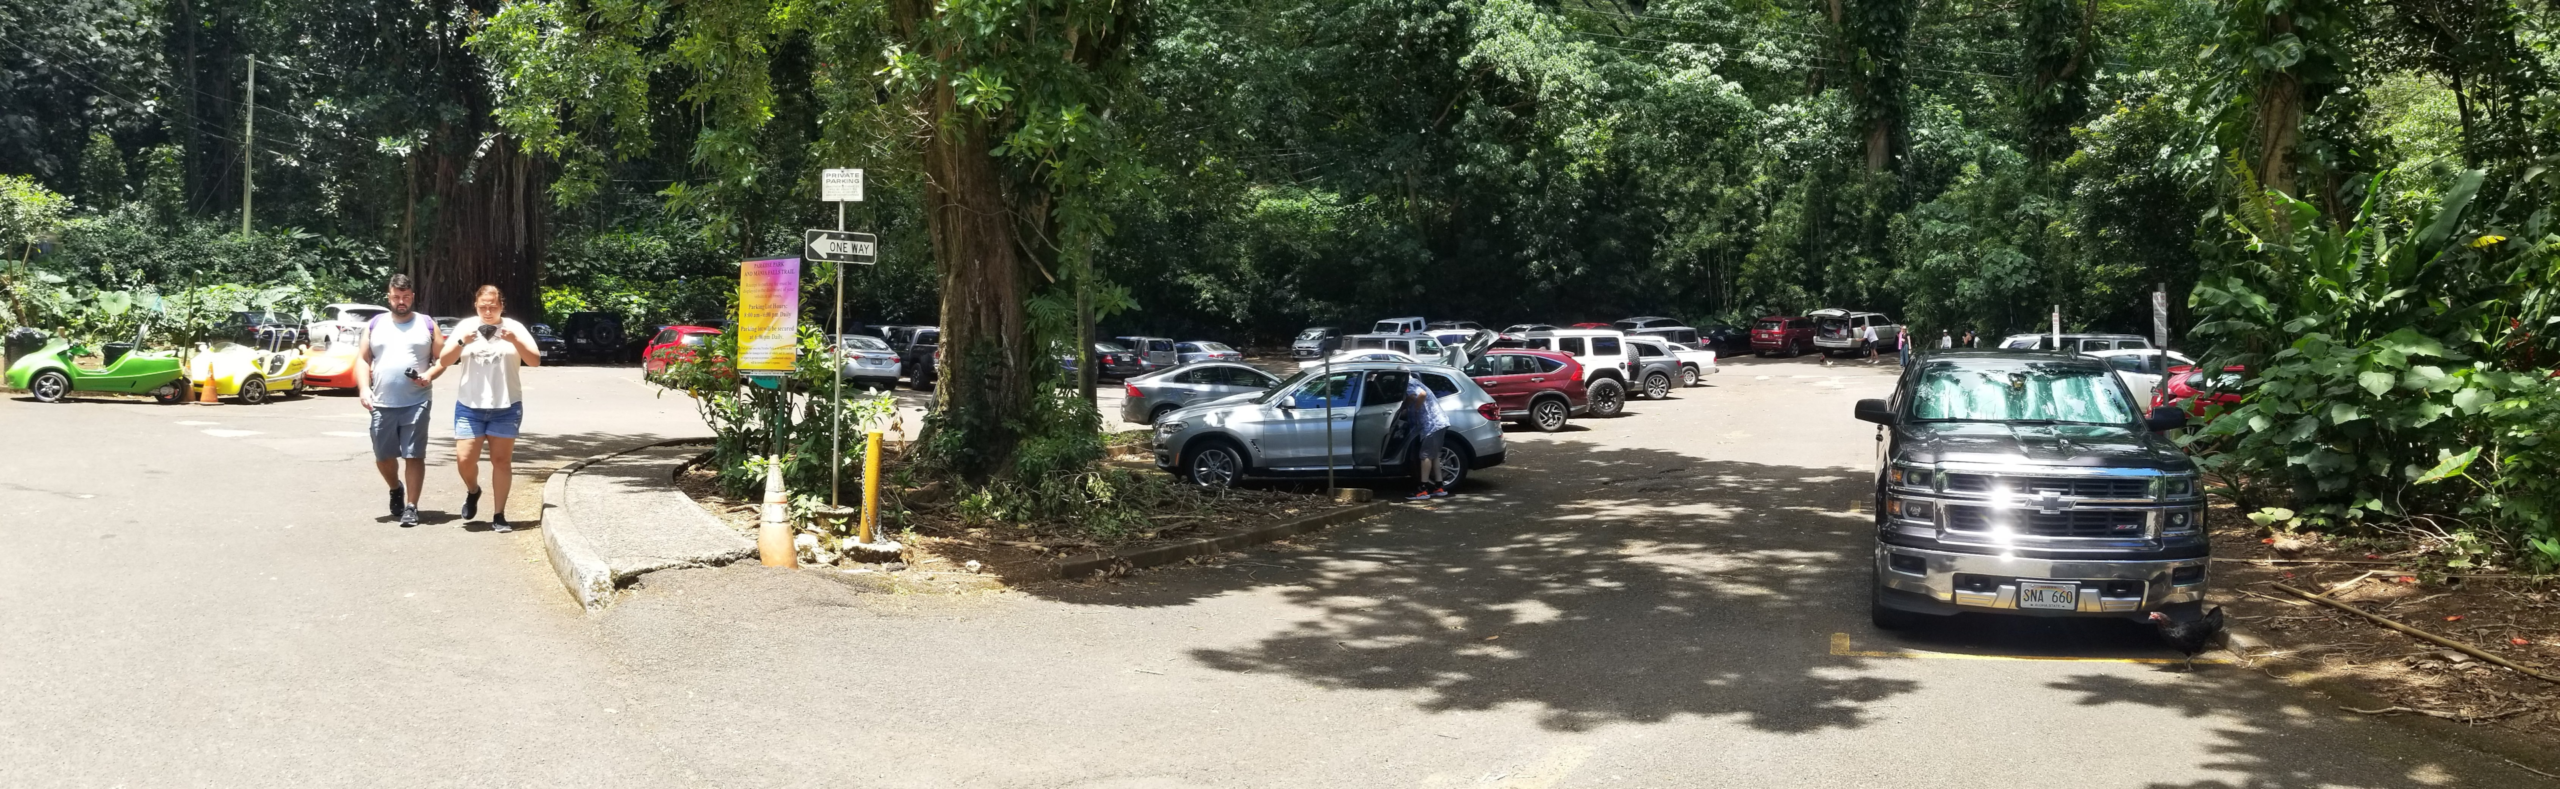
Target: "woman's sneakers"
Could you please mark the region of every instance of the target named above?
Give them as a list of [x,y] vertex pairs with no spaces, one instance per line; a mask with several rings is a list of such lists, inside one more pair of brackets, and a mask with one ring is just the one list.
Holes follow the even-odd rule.
[[1430,497],[1435,498],[1448,498],[1453,495],[1448,489],[1442,487],[1433,489],[1430,493]]
[[476,516],[478,505],[482,492],[476,489],[467,491],[465,501],[461,510],[461,516],[463,520],[468,521]]
[[1408,501],[1426,501],[1433,498],[1433,491],[1426,489],[1417,491],[1404,499]]
[[511,533],[513,528],[506,518],[503,512],[493,514],[490,524],[492,531],[499,533]]

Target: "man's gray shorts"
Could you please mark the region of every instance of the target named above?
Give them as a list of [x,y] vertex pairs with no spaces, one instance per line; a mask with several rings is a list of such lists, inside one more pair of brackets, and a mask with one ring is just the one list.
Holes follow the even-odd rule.
[[379,462],[400,458],[416,459],[424,457],[427,435],[427,417],[431,409],[431,402],[422,402],[416,405],[401,407],[377,406],[371,410],[370,434],[375,456]]

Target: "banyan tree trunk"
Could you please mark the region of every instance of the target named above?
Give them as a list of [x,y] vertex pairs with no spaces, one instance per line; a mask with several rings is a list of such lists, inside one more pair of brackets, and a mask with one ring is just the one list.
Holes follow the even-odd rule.
[[1018,420],[1031,400],[1033,385],[1025,290],[1027,278],[1013,209],[1008,205],[1002,175],[989,151],[987,124],[972,111],[956,106],[946,86],[929,99],[931,135],[924,147],[926,219],[940,275],[942,360],[937,375],[939,430],[952,430],[961,441],[944,458],[965,476],[982,479],[1008,468],[1020,438]]
[[429,186],[435,205],[433,234],[427,250],[415,263],[419,309],[435,317],[472,315],[473,295],[483,285],[497,285],[506,298],[506,314],[528,324],[542,319],[538,283],[545,238],[544,206],[545,174],[539,160],[523,152],[513,139],[502,137],[483,146],[437,147],[430,165]]

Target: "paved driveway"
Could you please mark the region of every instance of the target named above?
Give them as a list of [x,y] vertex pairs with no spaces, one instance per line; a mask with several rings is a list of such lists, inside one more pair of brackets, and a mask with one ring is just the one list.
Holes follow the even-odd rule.
[[[951,597],[864,594],[819,574],[746,567],[656,574],[605,615],[577,613],[541,561],[538,535],[388,526],[350,402],[335,397],[256,409],[0,403],[0,668],[0,785],[232,784],[836,785],[998,787],[2162,786],[2527,786],[2541,779],[2300,695],[2243,669],[2111,661],[2166,657],[2142,628],[2106,623],[1967,621],[1923,637],[1888,638],[1863,624],[1867,516],[1855,512],[1875,450],[1871,429],[1847,418],[1850,403],[1890,385],[1882,370],[1807,360],[1732,365],[1711,384],[1555,435],[1514,432],[1513,464],[1483,473],[1459,499],[1414,507],[1289,548],[1111,582]],[[686,403],[635,386],[631,370],[570,368],[529,372],[529,424],[546,459],[699,430]],[[431,472],[429,510],[456,489],[442,460]]]

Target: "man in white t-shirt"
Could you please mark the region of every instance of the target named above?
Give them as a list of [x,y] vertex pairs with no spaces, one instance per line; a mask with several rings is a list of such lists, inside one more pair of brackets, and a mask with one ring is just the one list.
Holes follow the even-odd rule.
[[504,297],[496,286],[483,286],[475,297],[476,316],[457,322],[438,357],[438,369],[459,368],[461,378],[456,388],[454,430],[458,471],[467,489],[462,514],[466,526],[477,514],[481,493],[476,466],[483,446],[487,447],[496,502],[489,525],[496,533],[512,532],[503,510],[512,484],[512,450],[521,425],[523,408],[518,371],[521,366],[540,366],[540,352],[529,329],[517,321],[503,317]]

